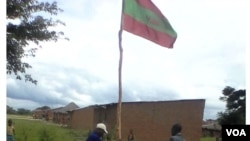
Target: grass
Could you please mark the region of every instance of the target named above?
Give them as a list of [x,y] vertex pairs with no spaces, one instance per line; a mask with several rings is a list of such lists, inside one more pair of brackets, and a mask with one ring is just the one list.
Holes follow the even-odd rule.
[[[86,131],[75,130],[64,127],[59,126],[59,125],[41,120],[35,120],[25,117],[19,118],[21,117],[16,118],[15,116],[9,116],[8,114],[7,118],[11,118],[13,121],[16,133],[15,136],[15,140],[22,141],[81,141],[79,140],[85,141],[85,140],[87,133]],[[75,137],[80,136],[84,138],[77,138]]]
[[211,137],[204,137],[199,140],[201,141],[214,141],[215,139]]
[[[216,141],[215,137],[203,137],[199,140],[202,141]],[[220,139],[219,141],[221,141]]]
[[32,119],[34,118],[30,115],[7,115],[7,118],[16,119]]

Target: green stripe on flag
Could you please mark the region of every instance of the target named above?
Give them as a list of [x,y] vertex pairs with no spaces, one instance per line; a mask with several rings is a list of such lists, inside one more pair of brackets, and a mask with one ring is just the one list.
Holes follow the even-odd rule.
[[161,32],[163,32],[170,35],[170,36],[175,37],[177,36],[177,34],[174,30],[170,24],[167,19],[162,16],[158,15],[150,10],[143,7],[139,5],[136,1],[137,0],[123,0],[125,1],[124,5],[125,3],[124,9],[124,13],[132,17],[136,20],[145,24],[149,27]]

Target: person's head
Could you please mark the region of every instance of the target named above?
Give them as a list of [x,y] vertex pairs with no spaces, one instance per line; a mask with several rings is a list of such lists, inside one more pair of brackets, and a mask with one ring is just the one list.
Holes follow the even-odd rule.
[[98,123],[96,126],[96,130],[95,128],[96,133],[100,136],[103,136],[104,132],[106,134],[108,134],[108,132],[105,124],[101,123]]
[[182,128],[182,126],[178,123],[177,123],[173,125],[171,129],[171,135],[173,136],[181,132]]
[[12,120],[10,119],[8,119],[8,126],[11,126],[12,124]]

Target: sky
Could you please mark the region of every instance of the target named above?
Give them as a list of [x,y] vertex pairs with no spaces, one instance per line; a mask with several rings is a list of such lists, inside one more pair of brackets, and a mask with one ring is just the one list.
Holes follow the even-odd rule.
[[[203,119],[217,119],[217,113],[225,110],[225,102],[218,100],[222,96],[222,91],[226,86],[230,86],[236,89],[246,89],[246,38],[247,12],[246,1],[202,0],[152,0],[167,18],[178,35],[173,49],[164,48],[145,39],[124,31],[122,35],[122,45],[124,50],[123,57],[122,80],[123,95],[122,99],[124,102],[143,101],[152,101],[194,99],[206,99]],[[16,109],[20,108],[24,108],[32,110],[45,105],[54,108],[64,106],[71,102],[75,102],[78,106],[83,107],[96,104],[104,104],[118,102],[118,64],[119,60],[118,33],[120,25],[121,9],[121,0],[57,0],[58,6],[65,11],[52,18],[59,19],[67,24],[54,28],[59,31],[63,31],[70,40],[60,40],[57,42],[50,42],[42,43],[43,48],[39,48],[34,58],[25,58],[22,60],[29,63],[33,68],[28,70],[34,79],[39,80],[37,85],[28,82],[16,80],[14,76],[6,75],[6,104]],[[29,45],[34,48],[34,43]]]

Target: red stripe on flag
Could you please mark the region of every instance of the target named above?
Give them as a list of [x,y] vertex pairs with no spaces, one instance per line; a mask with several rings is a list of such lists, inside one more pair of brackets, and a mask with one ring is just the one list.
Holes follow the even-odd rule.
[[137,21],[132,17],[126,14],[124,14],[123,17],[124,24],[123,25],[123,29],[131,33],[142,37],[151,41],[164,47],[171,48],[173,48],[173,45],[176,39],[176,38],[173,37],[165,33],[155,30],[154,29],[149,27],[143,23]]

